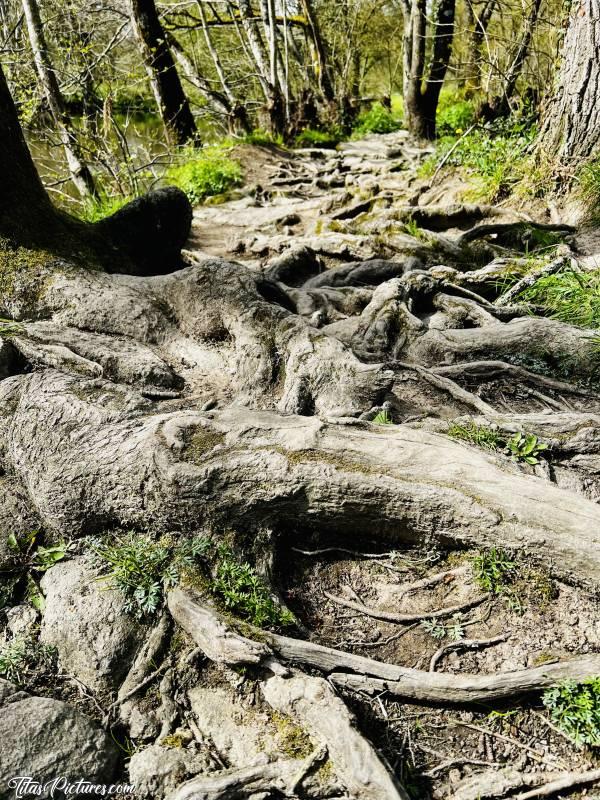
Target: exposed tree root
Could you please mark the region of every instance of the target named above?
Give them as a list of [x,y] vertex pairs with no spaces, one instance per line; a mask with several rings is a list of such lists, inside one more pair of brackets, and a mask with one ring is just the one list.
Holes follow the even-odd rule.
[[487,597],[482,597],[437,610],[420,612],[416,614],[401,614],[373,608],[369,607],[364,604],[333,595],[328,592],[324,592],[325,596],[333,602],[337,604],[357,611],[369,617],[376,619],[393,623],[403,624],[428,619],[440,619],[472,608],[484,602]]
[[357,691],[374,692],[387,692],[397,697],[439,704],[457,703],[462,704],[485,702],[516,697],[548,688],[565,679],[581,679],[600,672],[600,655],[592,655],[533,668],[492,675],[451,675],[406,668],[347,653],[320,645],[247,627],[251,635],[255,636],[262,642],[259,646],[253,641],[233,632],[214,609],[195,600],[180,588],[169,594],[169,608],[174,618],[204,651],[214,652],[213,638],[232,642],[232,659],[256,666],[261,664],[270,669],[275,655],[287,662],[302,664],[322,670],[334,684]]

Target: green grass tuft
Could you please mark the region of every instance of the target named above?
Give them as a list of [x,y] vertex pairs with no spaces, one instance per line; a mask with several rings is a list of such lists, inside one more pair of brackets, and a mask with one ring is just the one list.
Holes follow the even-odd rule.
[[244,143],[259,146],[263,146],[276,145],[282,147],[284,146],[284,142],[283,138],[280,134],[274,135],[270,132],[259,129],[256,129],[245,135],[242,140]]
[[494,450],[503,446],[503,441],[501,435],[496,431],[486,426],[477,425],[472,421],[464,424],[452,423],[447,430],[447,434],[453,438],[469,442],[485,449]]
[[95,223],[113,214],[119,210],[134,198],[133,197],[113,196],[103,196],[97,199],[91,199],[85,202],[82,206],[80,214],[80,218],[86,222]]
[[549,316],[569,324],[586,328],[600,329],[600,270],[583,273],[566,270],[559,273],[542,277],[531,286],[525,289],[518,295],[518,299],[532,304]]
[[197,151],[189,151],[189,160],[179,165],[171,167],[166,174],[167,183],[177,186],[185,192],[192,203],[197,205],[209,197],[221,194],[233,188],[242,184],[242,169],[240,164],[228,156],[222,148],[216,147],[212,147]]
[[588,210],[588,216],[591,221],[596,222],[600,222],[600,156],[584,166],[579,175],[580,195],[585,202]]
[[466,99],[454,91],[443,89],[440,95],[436,117],[436,124],[438,136],[459,135],[463,134],[474,122],[476,113],[475,103],[471,100]]

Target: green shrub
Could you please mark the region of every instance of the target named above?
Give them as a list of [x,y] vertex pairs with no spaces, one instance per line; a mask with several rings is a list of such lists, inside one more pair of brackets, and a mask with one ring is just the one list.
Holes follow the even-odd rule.
[[518,299],[533,304],[550,316],[568,324],[595,329],[600,328],[600,270],[581,273],[570,270],[565,270],[555,274],[542,277],[518,294]]
[[473,101],[462,98],[454,92],[442,90],[437,110],[436,120],[436,124],[438,136],[455,135],[461,135],[472,125],[475,120],[476,110]]
[[581,682],[567,680],[555,687],[546,690],[543,696],[543,701],[554,723],[578,745],[600,746],[600,677],[591,677]]
[[309,128],[306,128],[296,137],[295,142],[296,146],[303,147],[335,148],[341,140],[341,135],[339,132],[318,130]]
[[295,620],[292,614],[279,606],[272,597],[268,588],[248,562],[239,563],[227,548],[223,547],[219,549],[219,560],[217,565],[215,577],[211,584],[211,591],[224,602],[225,607],[257,627],[271,626],[284,626],[292,624]]
[[373,424],[384,425],[393,425],[393,420],[391,416],[387,410],[383,409],[384,410],[379,411],[372,421]]
[[378,102],[372,105],[370,110],[359,115],[353,133],[359,136],[371,133],[383,134],[393,132],[399,130],[402,126],[401,121],[388,109]]
[[167,182],[178,187],[184,191],[193,204],[199,204],[208,197],[220,194],[242,183],[242,170],[240,164],[227,155],[222,148],[212,147],[197,151],[188,151],[191,159],[182,164],[171,167],[166,174]]

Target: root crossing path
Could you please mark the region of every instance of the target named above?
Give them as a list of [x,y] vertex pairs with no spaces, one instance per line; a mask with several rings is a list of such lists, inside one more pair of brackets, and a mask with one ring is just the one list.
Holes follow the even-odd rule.
[[[39,605],[42,640],[58,648],[60,679],[51,684],[57,702],[72,703],[135,746],[126,757],[108,759],[114,774],[137,784],[140,796],[157,798],[322,797],[374,800],[414,797],[535,797],[595,784],[598,777],[586,752],[576,749],[539,706],[539,693],[564,681],[600,673],[596,595],[600,581],[600,393],[597,375],[599,333],[544,316],[523,300],[523,291],[542,276],[589,270],[574,229],[501,207],[450,201],[415,176],[422,152],[402,132],[344,144],[337,151],[239,148],[249,181],[236,198],[196,209],[184,268],[149,277],[119,275],[49,257],[16,273],[0,302],[0,368],[0,519],[17,539],[40,529],[45,543],[70,542],[68,559],[48,569],[41,585],[46,607]],[[126,534],[174,544],[208,536],[218,553],[203,580],[159,580],[156,591],[172,590],[161,611],[134,617],[114,586],[96,593],[98,538]],[[231,595],[223,612],[215,586],[223,586],[225,558],[246,566],[293,622],[286,631],[262,631],[242,618]],[[498,701],[515,703],[505,727],[486,716]],[[3,570],[14,561],[14,541],[0,540]],[[499,573],[485,583],[486,557],[500,560]],[[96,602],[102,607],[84,626],[79,620]]]

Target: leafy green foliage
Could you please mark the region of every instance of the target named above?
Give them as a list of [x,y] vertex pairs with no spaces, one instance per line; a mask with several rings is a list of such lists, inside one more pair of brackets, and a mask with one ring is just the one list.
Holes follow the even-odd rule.
[[87,200],[82,206],[80,213],[80,217],[85,221],[92,223],[97,222],[113,214],[133,199],[133,197],[103,195],[96,199]]
[[545,450],[548,449],[548,445],[540,441],[537,436],[530,434],[526,435],[518,432],[507,442],[507,448],[510,452],[513,459],[517,461],[523,461],[531,465],[539,464],[538,456]]
[[26,599],[40,612],[44,611],[45,601],[39,585],[39,576],[67,556],[67,545],[64,541],[48,547],[36,546],[41,532],[36,530],[18,538],[12,533],[7,536],[7,543],[12,555],[12,561],[10,573],[6,578],[1,578],[2,590],[0,594],[0,608],[10,603],[13,594],[18,584],[24,580]]
[[546,690],[543,697],[543,701],[554,723],[578,745],[600,746],[600,677],[591,677],[581,682],[567,680],[555,687]]
[[385,425],[389,425],[393,424],[393,420],[391,416],[387,410],[383,409],[374,417],[372,421],[374,424]]
[[371,133],[383,134],[393,132],[400,129],[402,125],[401,121],[388,109],[378,102],[375,102],[369,110],[359,115],[353,133],[358,136],[362,136]]
[[53,670],[57,651],[52,647],[43,645],[32,637],[18,636],[0,645],[0,677],[20,686],[26,685],[27,680],[36,669],[45,670]]
[[189,151],[189,160],[182,164],[170,168],[166,173],[167,182],[178,187],[184,191],[193,204],[199,204],[208,197],[221,194],[242,183],[242,170],[239,163],[227,155],[222,148],[212,147],[197,151]]
[[224,602],[225,607],[257,627],[272,626],[284,626],[292,624],[295,620],[292,614],[278,605],[272,597],[267,587],[248,562],[239,563],[228,548],[220,547],[215,577],[211,584],[211,591]]
[[302,147],[335,148],[337,144],[341,141],[341,132],[332,130],[328,131],[306,128],[296,137],[295,142],[296,146]]
[[600,328],[600,270],[580,273],[570,270],[565,270],[558,273],[541,277],[531,286],[524,289],[518,296],[519,300],[531,303],[544,313],[565,323],[592,329]]
[[482,590],[497,595],[503,593],[514,580],[516,573],[516,562],[511,559],[505,551],[495,548],[491,548],[480,553],[473,558],[472,567],[476,581]]
[[549,447],[547,443],[542,442],[536,435],[517,432],[511,437],[507,439],[499,432],[489,427],[475,424],[472,420],[466,423],[452,423],[446,433],[453,438],[468,442],[487,450],[503,450],[516,461],[522,461],[532,465],[539,463],[539,456]]
[[200,536],[177,545],[169,536],[156,541],[147,536],[129,533],[122,539],[114,539],[107,542],[98,541],[93,543],[92,549],[105,573],[110,586],[121,592],[126,598],[125,609],[139,617],[156,612],[164,603],[164,593],[178,583],[183,571],[194,567],[198,559],[208,551],[210,544],[208,538]]
[[493,450],[502,446],[503,442],[502,438],[498,431],[492,429],[486,426],[478,425],[471,421],[464,424],[456,423],[452,423],[448,429],[447,434],[453,438],[469,442],[485,449]]
[[439,136],[455,135],[461,135],[472,125],[475,120],[475,105],[473,101],[465,99],[455,92],[446,90],[442,90],[438,104],[436,121],[437,131]]

